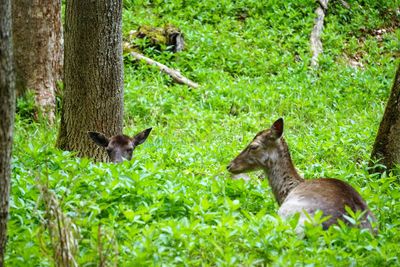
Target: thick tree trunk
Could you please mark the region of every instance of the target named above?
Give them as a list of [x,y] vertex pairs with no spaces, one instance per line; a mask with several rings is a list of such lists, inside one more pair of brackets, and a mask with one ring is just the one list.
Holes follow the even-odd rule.
[[[389,99],[377,134],[371,155],[372,161],[377,161],[385,166],[389,171],[396,165],[400,165],[400,65],[399,63],[393,85]],[[377,171],[382,173],[383,168],[375,168],[370,171],[374,172]]]
[[0,267],[4,266],[4,259],[7,237],[7,224],[9,207],[9,203],[11,167],[11,156],[15,106],[15,81],[13,63],[12,32],[11,13],[11,0],[0,0]]
[[97,131],[102,132],[109,136],[122,133],[123,113],[123,73],[122,50],[122,35],[121,31],[122,21],[122,0],[114,1],[101,0],[97,1],[77,0],[73,1],[67,1],[66,12],[65,41],[65,66],[64,70],[65,80],[65,85],[60,129],[57,144],[60,149],[78,151],[78,156],[88,156],[103,161],[107,160],[105,149],[100,149],[88,138],[87,131]]
[[17,75],[17,92],[20,96],[27,90],[34,90],[36,106],[39,113],[40,113],[52,123],[55,118],[55,92],[57,87],[57,83],[62,80],[63,56],[63,42],[61,18],[61,0],[49,2],[24,0],[12,0],[12,6],[14,51]]

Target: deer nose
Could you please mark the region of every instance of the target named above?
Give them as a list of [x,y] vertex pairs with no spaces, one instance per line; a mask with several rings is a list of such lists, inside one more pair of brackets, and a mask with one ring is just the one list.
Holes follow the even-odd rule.
[[229,171],[231,169],[232,163],[229,163],[229,165],[225,168]]
[[113,162],[115,163],[119,163],[123,162],[123,159],[119,158],[117,160],[116,158]]

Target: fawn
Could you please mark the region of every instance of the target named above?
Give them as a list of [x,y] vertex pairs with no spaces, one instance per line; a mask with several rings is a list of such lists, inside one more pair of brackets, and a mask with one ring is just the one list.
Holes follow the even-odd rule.
[[152,128],[148,128],[134,136],[135,137],[131,137],[124,135],[116,135],[109,138],[103,134],[98,132],[88,132],[89,137],[98,145],[105,148],[109,157],[111,162],[116,163],[122,162],[124,160],[131,160],[132,158],[133,151],[138,145],[142,144],[146,140],[149,135]]
[[340,219],[347,223],[349,223],[343,215],[347,215],[345,208],[347,205],[353,212],[360,211],[364,212],[360,225],[363,228],[368,228],[373,231],[370,221],[375,219],[364,200],[354,188],[347,183],[338,179],[328,178],[323,178],[306,180],[301,177],[296,170],[292,162],[288,146],[282,136],[283,132],[283,119],[281,118],[274,122],[270,129],[264,130],[258,133],[250,143],[227,167],[228,171],[235,175],[259,169],[263,169],[268,177],[268,180],[276,200],[280,207],[278,212],[279,216],[285,219],[292,216],[297,213],[300,213],[299,223],[296,229],[298,233],[303,231],[304,222],[307,218],[305,212],[312,216],[319,210],[322,211],[327,220],[322,223],[323,229],[326,229]]

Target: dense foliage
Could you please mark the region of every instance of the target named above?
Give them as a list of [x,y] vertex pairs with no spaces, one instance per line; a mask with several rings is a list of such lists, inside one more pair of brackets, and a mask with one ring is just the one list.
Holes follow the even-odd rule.
[[[369,155],[390,89],[399,55],[399,1],[350,1],[351,9],[345,9],[338,0],[330,3],[323,36],[324,51],[318,69],[309,69],[310,57],[309,38],[315,15],[316,2],[311,0],[291,1],[261,1],[249,0],[227,1],[159,1],[125,0],[124,4],[123,25],[124,36],[141,25],[161,26],[170,23],[179,27],[184,33],[187,49],[176,54],[160,49],[146,48],[144,54],[177,70],[202,85],[198,90],[178,85],[156,68],[135,62],[125,54],[125,133],[132,134],[150,126],[154,127],[149,139],[136,150],[132,161],[116,165],[76,158],[73,153],[53,149],[57,133],[56,127],[48,127],[45,122],[33,123],[26,116],[31,102],[21,100],[17,116],[13,163],[11,211],[7,257],[8,266],[52,266],[52,247],[48,233],[42,224],[46,217],[37,184],[46,184],[56,195],[63,211],[76,226],[79,245],[78,264],[84,266],[99,265],[99,236],[103,239],[103,250],[109,265],[130,266],[212,265],[217,266],[249,265],[314,266],[400,266],[400,178],[392,173],[380,175],[368,173]],[[307,228],[307,238],[299,238],[294,232],[295,221],[284,222],[276,215],[277,207],[266,180],[260,180],[255,173],[250,182],[231,181],[225,167],[258,131],[267,127],[278,117],[284,117],[286,122],[285,137],[290,147],[295,164],[305,178],[322,177],[336,177],[347,181],[355,187],[366,200],[379,222],[379,234],[375,237],[365,230],[340,226],[323,231],[318,227]]]

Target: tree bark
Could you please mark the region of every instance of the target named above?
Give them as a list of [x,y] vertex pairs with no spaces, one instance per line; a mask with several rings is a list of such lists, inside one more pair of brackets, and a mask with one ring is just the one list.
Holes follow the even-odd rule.
[[0,267],[4,266],[4,258],[7,239],[7,225],[9,210],[9,199],[11,179],[11,158],[13,131],[15,108],[15,81],[13,61],[12,35],[11,10],[11,0],[0,0]]
[[65,43],[65,64],[64,68],[65,84],[60,128],[57,142],[57,146],[64,150],[78,151],[78,156],[87,156],[105,162],[108,158],[104,149],[100,149],[88,138],[87,131],[98,131],[110,136],[122,133],[123,115],[123,72],[122,49],[122,0],[112,1],[100,0],[96,1],[78,0],[67,1],[66,10]]
[[[396,165],[400,165],[400,65],[399,63],[392,88],[378,132],[375,141],[371,155],[372,160],[371,165],[375,162],[377,162],[386,166],[387,170],[391,170]],[[372,168],[370,172],[383,172],[384,168]]]
[[35,102],[38,113],[47,118],[51,124],[55,120],[55,93],[58,82],[62,80],[63,54],[63,39],[61,17],[61,0],[49,2],[24,0],[12,0],[12,7],[14,50],[17,78],[17,91],[18,95],[22,95],[28,90],[33,90],[35,94]]

